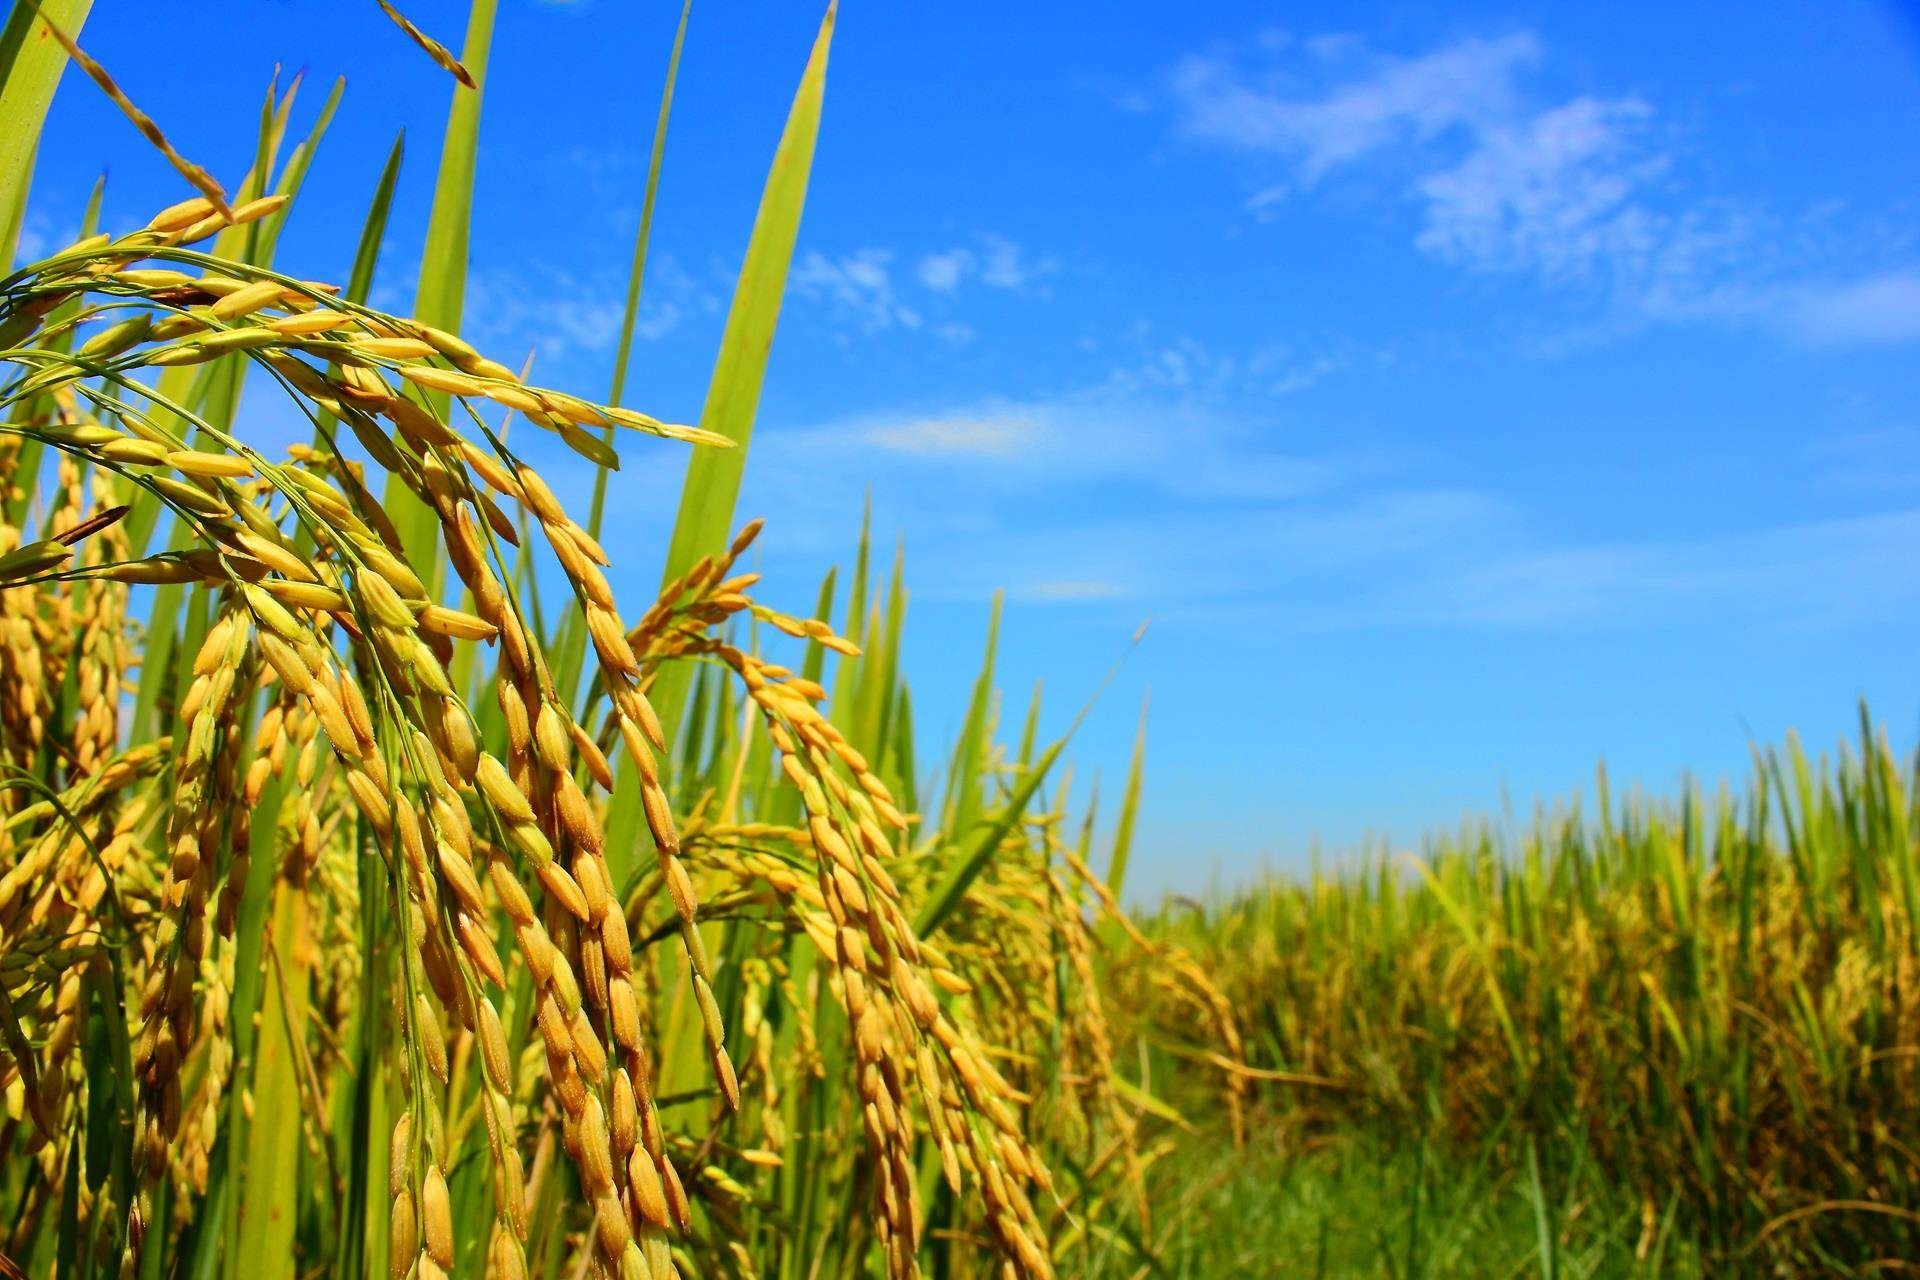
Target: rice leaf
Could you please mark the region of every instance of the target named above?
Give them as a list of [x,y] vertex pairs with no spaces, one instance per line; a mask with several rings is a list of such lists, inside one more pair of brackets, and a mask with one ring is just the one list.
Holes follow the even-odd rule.
[[[730,538],[735,506],[804,201],[821,116],[835,8],[830,4],[810,55],[771,166],[733,298],[701,418],[701,426],[734,442],[731,450],[697,449],[690,454],[677,517],[666,559],[662,582],[670,583],[703,556],[722,550]],[[638,777],[631,761],[622,755],[607,826],[608,856],[618,883],[626,883],[642,823]],[[659,673],[649,694],[654,708],[671,740],[679,721],[691,680],[686,664],[676,664]]]
[[62,45],[44,34],[49,19],[71,35],[79,34],[94,0],[15,0],[5,27],[0,29],[0,194],[0,263],[11,264],[19,240],[41,128],[61,75],[70,59]]
[[1117,900],[1123,900],[1125,878],[1130,856],[1143,778],[1148,704],[1143,698],[1139,725],[1135,739],[1124,796],[1114,835],[1106,882],[1109,893]]
[[[734,449],[700,449],[690,452],[681,500],[662,575],[663,584],[679,576],[699,558],[723,549],[731,534],[735,508],[805,198],[822,111],[828,57],[835,21],[835,6],[829,5],[804,71],[772,163],[735,291],[700,421],[702,428],[732,440]],[[655,688],[656,709],[668,726],[675,724],[686,689],[685,675],[674,673]]]
[[[498,0],[473,0],[460,63],[471,75],[472,88],[463,83],[455,87],[447,123],[413,312],[419,320],[452,333],[460,331],[470,248],[471,213],[477,160],[479,124]],[[397,476],[389,475],[381,500],[398,530],[410,562],[430,567],[429,598],[439,598],[438,525],[431,510]],[[436,392],[429,398],[444,408],[445,394]]]

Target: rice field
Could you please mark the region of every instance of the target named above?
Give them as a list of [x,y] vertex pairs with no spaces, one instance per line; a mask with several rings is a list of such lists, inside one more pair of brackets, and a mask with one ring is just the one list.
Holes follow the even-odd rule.
[[[16,0],[0,42],[0,596],[0,1274],[46,1277],[642,1277],[1861,1274],[1901,1270],[1916,1251],[1914,775],[1866,722],[1851,751],[1817,763],[1792,744],[1760,756],[1742,793],[1611,798],[1509,831],[1485,827],[1212,901],[1123,908],[1147,747],[1105,809],[1073,786],[1070,746],[1006,715],[995,678],[999,605],[951,754],[925,754],[902,650],[907,568],[875,561],[865,532],[802,615],[771,608],[751,554],[763,530],[737,502],[819,132],[835,15],[827,10],[773,154],[699,421],[676,424],[628,402],[629,366],[686,15],[672,44],[630,259],[623,325],[605,389],[547,387],[459,336],[493,0],[475,0],[464,37],[423,31],[386,0],[355,14],[370,40],[412,41],[422,82],[451,98],[412,311],[372,304],[402,150],[371,158],[357,254],[324,279],[282,271],[275,253],[339,98],[272,81],[252,154],[186,157],[165,132],[175,102],[133,102],[86,49],[89,0]],[[180,177],[179,202],[159,210],[108,209],[98,188],[64,248],[20,260],[37,140],[63,70],[114,101],[130,127],[102,147],[157,147]],[[611,556],[601,537],[625,467],[686,468],[671,538]],[[591,493],[565,502],[527,459],[529,435],[593,464]],[[299,414],[306,440],[268,451],[250,427],[266,405]]]
[[[1915,1107],[1916,1074],[1915,759],[1897,757],[1863,710],[1859,739],[1817,759],[1795,741],[1757,752],[1742,790],[1612,797],[1603,772],[1588,804],[1542,814],[1517,831],[1484,824],[1433,839],[1417,856],[1378,853],[1296,883],[1275,881],[1211,903],[1170,902],[1141,924],[1151,937],[1181,946],[1218,980],[1243,1037],[1245,1069],[1263,1079],[1257,1141],[1285,1175],[1395,1186],[1400,1224],[1360,1249],[1379,1274],[1700,1275],[1859,1275],[1906,1272],[1916,1252],[1916,1152],[1903,1120]],[[1118,1007],[1159,1004],[1149,992],[1125,994],[1137,961],[1117,962]],[[1441,1207],[1418,1221],[1422,1194]],[[1336,1205],[1326,1219],[1352,1230]]]

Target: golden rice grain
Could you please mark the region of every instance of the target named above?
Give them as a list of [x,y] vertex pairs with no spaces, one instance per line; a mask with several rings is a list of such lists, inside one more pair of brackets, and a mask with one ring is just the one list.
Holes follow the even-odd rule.
[[454,1238],[450,1200],[444,1176],[437,1164],[428,1163],[421,1186],[420,1213],[427,1256],[445,1270],[454,1266]]

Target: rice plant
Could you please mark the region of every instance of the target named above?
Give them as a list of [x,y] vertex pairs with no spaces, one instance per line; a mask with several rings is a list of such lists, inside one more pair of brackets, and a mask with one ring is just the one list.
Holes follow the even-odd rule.
[[[289,148],[297,89],[269,90],[252,165],[232,191],[179,151],[79,43],[86,0],[19,0],[0,40],[0,127],[9,257],[51,88],[70,59],[175,166],[190,190],[127,234],[98,232],[100,192],[75,242],[0,279],[0,1084],[0,1261],[33,1276],[614,1276],[1055,1275],[1118,1259],[1150,1266],[1147,1176],[1176,1117],[1134,1077],[1096,981],[1103,951],[1134,946],[1155,959],[1155,986],[1208,1010],[1223,1061],[1238,1053],[1232,1016],[1200,967],[1128,926],[1117,909],[1131,820],[1096,854],[1091,811],[1074,827],[1059,743],[1000,746],[991,652],[945,780],[924,785],[900,660],[902,572],[876,590],[863,533],[838,625],[832,576],[811,618],[766,607],[743,560],[761,529],[733,513],[822,111],[832,10],[806,63],[757,217],[700,424],[678,425],[621,404],[685,14],[671,50],[616,366],[605,397],[539,386],[459,337],[477,124],[494,4],[477,0],[458,56],[381,2],[454,94],[413,315],[368,305],[401,151],[375,177],[359,255],[335,283],[280,270],[274,252],[341,89]],[[673,465],[694,451],[658,594],[623,605],[600,522],[620,467]],[[600,468],[583,524],[528,461],[525,432],[551,437]],[[298,407],[311,437],[275,455],[250,430],[240,391]]]
[[[1860,741],[1821,763],[1792,743],[1760,755],[1742,793],[1611,796],[1510,829],[1473,825],[1424,847],[1140,913],[1121,906],[1144,774],[1144,726],[1109,834],[1033,704],[1016,730],[995,684],[999,603],[951,755],[925,755],[905,674],[906,565],[876,563],[865,524],[805,615],[769,607],[751,556],[763,529],[735,510],[825,109],[833,10],[803,58],[697,423],[677,424],[625,401],[688,6],[670,42],[613,365],[603,392],[545,386],[459,336],[494,0],[475,0],[457,52],[384,0],[365,11],[369,39],[411,40],[422,81],[451,94],[412,313],[370,305],[404,151],[372,158],[357,253],[324,279],[288,269],[277,249],[340,98],[270,81],[250,155],[189,158],[83,47],[90,0],[17,0],[0,35],[0,826],[0,1274],[60,1277],[663,1277],[1878,1274],[1920,1253],[1916,825],[1920,780],[1863,714]],[[132,218],[96,187],[72,244],[15,264],[43,118],[69,65],[180,175],[179,202]],[[658,565],[610,555],[601,536],[627,469],[685,466],[681,503]],[[567,449],[592,465],[591,492],[562,497],[534,464]],[[303,440],[268,448],[261,405],[299,410]]]
[[[1457,1170],[1489,1161],[1491,1182],[1539,1186],[1555,1227],[1528,1251],[1539,1274],[1567,1273],[1576,1233],[1611,1237],[1614,1262],[1656,1276],[1696,1255],[1706,1274],[1863,1274],[1904,1269],[1920,1249],[1920,1162],[1909,1121],[1920,1098],[1920,944],[1914,835],[1920,761],[1898,759],[1864,713],[1858,742],[1821,763],[1792,741],[1757,756],[1743,793],[1610,797],[1604,772],[1593,807],[1543,815],[1516,833],[1481,824],[1433,841],[1415,860],[1383,853],[1297,881],[1273,880],[1209,904],[1168,903],[1143,928],[1190,951],[1216,976],[1242,1023],[1248,1066],[1261,1083],[1259,1143],[1297,1157],[1361,1133],[1390,1152],[1423,1152]],[[1113,977],[1119,1008],[1162,1003],[1154,988],[1127,994],[1135,959],[1122,958]],[[1163,1050],[1170,1072],[1196,1055],[1176,1042]]]

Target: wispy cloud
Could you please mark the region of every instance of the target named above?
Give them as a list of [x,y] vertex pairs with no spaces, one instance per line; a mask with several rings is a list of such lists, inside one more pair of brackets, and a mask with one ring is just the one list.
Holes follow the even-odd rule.
[[1025,585],[1018,592],[1015,598],[1040,603],[1080,603],[1121,599],[1128,594],[1125,588],[1116,583],[1094,579],[1046,579]]
[[536,289],[525,273],[510,269],[477,269],[469,272],[466,295],[469,326],[482,340],[501,347],[526,346],[541,360],[561,361],[578,352],[598,352],[611,349],[618,337],[624,302],[613,289],[600,282],[549,269],[541,272],[542,284]]
[[1646,151],[1642,138],[1653,109],[1638,99],[1603,100],[1583,97],[1551,110],[1482,130],[1470,151],[1456,165],[1423,178],[1418,187],[1427,204],[1415,244],[1436,257],[1485,269],[1534,270],[1549,278],[1587,277],[1603,264],[1617,266],[1645,262],[1658,251],[1666,227],[1635,197],[1671,163],[1666,155]]
[[[580,273],[545,262],[516,265],[477,264],[468,274],[465,314],[468,334],[490,349],[532,354],[542,366],[565,365],[578,357],[604,355],[617,344],[625,308],[624,279],[600,273]],[[663,338],[693,317],[717,314],[725,299],[725,282],[697,277],[670,254],[657,254],[647,271],[641,305],[635,320],[635,335],[644,342]],[[403,310],[411,304],[403,282],[414,273],[399,267],[387,274],[374,299],[380,305]]]
[[1012,455],[1039,430],[1037,423],[1016,413],[991,416],[930,417],[878,423],[867,430],[866,439],[883,450],[904,454],[1000,458]]
[[788,278],[796,296],[823,305],[843,322],[840,339],[892,330],[922,330],[958,346],[976,336],[973,327],[951,316],[962,294],[975,287],[1007,293],[1038,294],[1044,281],[1060,268],[1050,255],[1033,255],[1009,238],[981,232],[965,242],[902,261],[893,249],[869,246],[837,254],[808,249],[795,263]]
[[1272,425],[1225,412],[1202,400],[1101,385],[1058,395],[1019,399],[994,399],[927,412],[875,412],[820,426],[778,428],[756,441],[756,448],[779,453],[779,462],[766,464],[806,491],[840,473],[862,486],[874,465],[888,460],[901,492],[938,491],[964,503],[972,495],[1026,498],[1044,490],[1079,501],[1092,491],[1110,494],[1116,485],[1177,499],[1258,501],[1299,496],[1327,486],[1335,477],[1377,469],[1380,459],[1358,451],[1330,456],[1290,447]]
[[921,259],[917,273],[922,284],[928,288],[940,292],[951,292],[959,285],[971,266],[971,256],[968,250],[960,247],[926,255]]
[[1378,599],[1377,621],[1509,628],[1693,626],[1729,627],[1749,623],[1803,627],[1842,626],[1888,616],[1912,606],[1920,593],[1920,511],[1898,511],[1887,514],[1785,525],[1715,538],[1514,550],[1417,583],[1396,600]]
[[1761,324],[1798,339],[1829,344],[1920,341],[1920,272],[1896,262],[1908,254],[1901,239],[1862,221],[1849,235],[1825,206],[1786,214],[1739,195],[1703,193],[1688,168],[1684,134],[1646,97],[1631,93],[1558,96],[1551,91],[1550,54],[1536,34],[1464,38],[1412,56],[1382,52],[1357,36],[1300,40],[1270,34],[1242,51],[1193,56],[1177,62],[1164,77],[1161,100],[1177,137],[1252,159],[1257,177],[1246,207],[1263,218],[1342,179],[1365,184],[1413,212],[1412,245],[1432,258],[1475,272],[1517,275],[1594,292],[1624,325],[1704,319]]
[[1533,271],[1554,278],[1591,276],[1603,268],[1617,271],[1645,261],[1657,246],[1661,220],[1643,203],[1646,190],[1670,165],[1651,105],[1636,97],[1584,97],[1542,106],[1527,83],[1546,57],[1540,41],[1528,32],[1489,38],[1467,38],[1411,58],[1378,53],[1357,38],[1289,44],[1268,66],[1253,66],[1222,56],[1190,57],[1173,68],[1167,84],[1178,132],[1191,140],[1270,157],[1283,174],[1250,197],[1250,207],[1269,210],[1337,174],[1377,168],[1420,213],[1413,243],[1437,258],[1481,270]]
[[897,327],[917,330],[923,321],[919,313],[896,297],[891,267],[893,253],[885,249],[865,248],[832,258],[816,250],[807,252],[793,267],[788,281],[800,296],[824,300],[856,319],[863,330],[871,332]]
[[1920,271],[1892,271],[1857,280],[1804,291],[1786,310],[1791,322],[1805,337],[1817,342],[1854,343],[1893,343],[1920,340]]
[[971,242],[923,255],[917,266],[917,276],[922,286],[939,293],[951,293],[970,283],[1001,290],[1024,290],[1059,270],[1058,262],[1050,256],[1034,257],[1015,241],[992,233],[979,233]]
[[[1288,442],[1286,434],[1217,409],[1199,398],[1101,385],[1059,395],[988,401],[918,412],[876,413],[805,428],[771,424],[757,436],[753,503],[781,529],[781,545],[801,555],[838,550],[847,532],[829,513],[853,508],[871,485],[880,525],[900,527],[910,542],[920,598],[979,597],[1002,585],[1021,599],[1062,607],[1095,608],[1158,598],[1170,590],[1183,598],[1201,582],[1227,575],[1244,580],[1248,562],[1228,557],[1210,563],[1208,519],[1228,524],[1272,508],[1309,503],[1393,465],[1366,452]],[[1391,536],[1392,519],[1369,517],[1367,537]]]
[[[1517,74],[1540,61],[1541,49],[1533,35],[1517,34],[1494,39],[1468,39],[1411,59],[1372,55],[1356,40],[1298,46],[1307,56],[1254,72],[1223,56],[1192,56],[1179,63],[1168,78],[1182,133],[1191,138],[1244,150],[1265,152],[1290,161],[1295,182],[1311,186],[1336,168],[1388,149],[1428,142],[1452,130],[1486,131],[1512,118],[1517,109]],[[1267,40],[1267,47],[1291,42]]]
[[[848,531],[822,514],[851,507],[871,485],[880,524],[905,534],[920,599],[978,599],[1003,586],[1018,600],[1120,621],[1146,611],[1174,627],[1249,626],[1284,634],[1443,628],[1501,632],[1590,629],[1638,632],[1707,627],[1848,627],[1920,604],[1920,509],[1853,518],[1737,527],[1715,536],[1570,538],[1554,531],[1555,514],[1450,478],[1445,458],[1326,446],[1291,437],[1283,421],[1252,422],[1202,397],[1106,384],[1067,394],[857,418],[808,428],[771,426],[762,435],[753,506],[776,522],[786,554],[837,553]],[[1837,443],[1808,466],[1826,476],[1882,470],[1890,458],[1914,465],[1910,433]]]
[[1104,354],[1112,360],[1106,375],[1106,392],[1121,395],[1164,393],[1218,397],[1244,396],[1259,400],[1290,396],[1313,387],[1334,374],[1362,364],[1384,365],[1393,362],[1396,353],[1391,343],[1364,349],[1348,338],[1320,335],[1270,341],[1237,350],[1224,350],[1183,333],[1167,334],[1143,319],[1102,343],[1089,339],[1082,343],[1083,350]]

